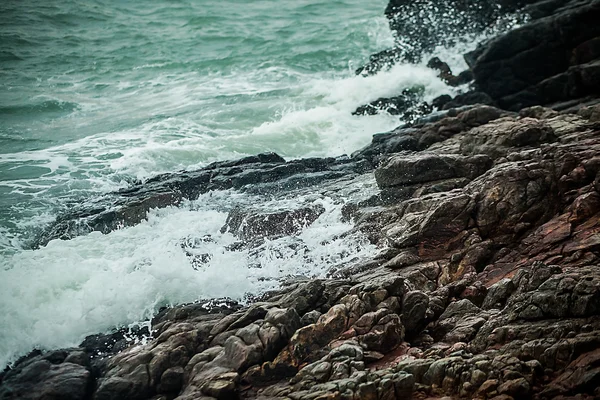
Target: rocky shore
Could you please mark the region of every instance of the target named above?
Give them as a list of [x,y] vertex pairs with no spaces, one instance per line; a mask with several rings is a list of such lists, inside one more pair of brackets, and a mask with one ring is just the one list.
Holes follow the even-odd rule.
[[[113,194],[100,205],[83,205],[62,216],[32,243],[32,247],[94,231],[105,232],[139,223],[151,208],[178,204],[213,190],[232,189],[262,195],[291,197],[304,193],[323,195],[344,194],[344,217],[355,225],[348,234],[363,234],[379,251],[373,258],[336,266],[325,279],[295,279],[243,306],[228,300],[181,305],[160,311],[152,321],[152,331],[133,332],[144,341],[133,340],[125,330],[89,337],[77,348],[33,352],[0,374],[0,399],[293,399],[439,399],[443,398],[512,399],[600,399],[600,23],[600,0],[502,1],[462,12],[461,16],[473,15],[481,26],[523,7],[528,17],[522,25],[487,42],[466,56],[471,69],[459,75],[461,84],[472,79],[467,93],[423,106],[413,93],[399,93],[393,100],[373,105],[400,104],[414,115],[413,122],[374,137],[371,144],[348,157],[286,161],[272,153],[211,165],[198,171],[163,175]],[[264,239],[294,234],[314,222],[324,210],[303,205],[281,211],[254,207],[232,209],[223,230],[235,234],[244,248],[258,248]],[[359,73],[373,73],[396,62],[417,58],[428,46],[405,54],[401,35],[412,35],[406,9],[430,2],[391,1],[386,13],[399,38],[398,47],[376,55]],[[439,60],[430,64],[449,79],[455,76]],[[443,7],[459,9],[464,2],[446,0]],[[376,190],[363,190],[374,179]]]

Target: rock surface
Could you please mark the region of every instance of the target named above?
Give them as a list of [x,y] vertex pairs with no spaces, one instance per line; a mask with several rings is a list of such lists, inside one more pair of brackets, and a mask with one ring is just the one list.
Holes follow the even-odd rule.
[[[88,337],[78,348],[31,353],[0,374],[0,399],[258,399],[393,399],[397,398],[534,399],[600,399],[600,105],[588,98],[552,109],[537,106],[521,109],[517,102],[510,112],[485,104],[442,111],[374,138],[371,144],[350,157],[286,161],[272,153],[230,162],[217,163],[198,171],[163,175],[110,196],[112,207],[82,208],[64,216],[38,239],[38,246],[56,237],[67,238],[92,230],[106,231],[141,221],[149,208],[176,204],[211,190],[229,189],[269,194],[346,189],[354,193],[344,210],[344,217],[354,222],[352,233],[363,233],[380,251],[373,259],[338,266],[326,279],[295,279],[243,306],[231,301],[224,305],[184,304],[163,310],[154,317],[146,344],[124,340],[123,332]],[[476,59],[475,76],[480,82],[487,62],[529,60],[529,43],[519,51],[502,53],[502,43],[513,37],[515,50],[530,28],[542,37],[548,24],[563,29],[551,34],[578,44],[573,56],[584,71],[596,46],[586,35],[598,27],[589,25],[568,35],[571,18],[591,18],[599,1],[548,1],[527,6],[536,12],[533,22],[488,43]],[[323,212],[321,207],[300,205],[286,210],[266,210],[255,207],[233,209],[223,230],[233,232],[249,248],[254,240],[299,233]],[[380,191],[360,197],[359,177],[374,175]],[[549,81],[544,70],[516,90]],[[508,82],[500,93],[490,90],[500,106],[509,97]],[[558,46],[562,58],[565,42],[549,40],[543,46]],[[507,1],[506,8],[525,4]],[[391,1],[391,8],[403,2]]]
[[547,105],[597,94],[600,87],[600,27],[597,22],[600,17],[600,3],[596,0],[585,1],[565,1],[541,2],[530,6],[530,13],[539,17],[517,29],[508,32],[488,42],[466,58],[472,68],[476,84],[502,107],[513,110],[538,104]]

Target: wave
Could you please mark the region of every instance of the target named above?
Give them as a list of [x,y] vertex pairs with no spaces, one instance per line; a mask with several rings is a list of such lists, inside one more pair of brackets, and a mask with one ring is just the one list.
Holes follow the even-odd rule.
[[23,61],[23,58],[20,57],[16,54],[12,52],[3,50],[1,51],[0,52],[0,62],[19,61]]
[[53,99],[34,102],[27,104],[5,105],[4,106],[0,105],[0,115],[24,115],[33,117],[32,113],[70,113],[79,110],[80,106],[78,103]]
[[[375,249],[360,236],[337,237],[351,226],[340,222],[342,204],[331,199],[306,200],[307,204],[318,204],[326,210],[317,221],[297,235],[266,241],[258,251],[230,249],[237,239],[227,233],[220,233],[219,228],[225,223],[226,215],[218,207],[227,207],[239,200],[244,204],[264,202],[270,208],[285,205],[287,200],[266,202],[228,192],[221,192],[207,195],[181,208],[170,208],[152,212],[146,221],[137,226],[116,231],[106,235],[95,233],[68,241],[53,240],[44,248],[34,251],[23,251],[0,262],[0,369],[33,348],[45,349],[77,345],[86,335],[149,320],[160,307],[208,298],[227,297],[242,301],[249,295],[255,295],[277,287],[281,279],[297,276],[308,277],[323,276],[332,267],[344,261],[371,256]],[[205,263],[198,267],[193,258],[195,253],[204,255]],[[28,282],[28,285],[15,285],[14,282]],[[193,248],[186,251],[191,242]]]

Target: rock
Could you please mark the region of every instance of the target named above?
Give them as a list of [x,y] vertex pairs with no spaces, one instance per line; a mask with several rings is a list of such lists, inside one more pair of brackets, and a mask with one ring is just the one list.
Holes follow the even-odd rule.
[[101,379],[98,387],[94,395],[94,400],[105,400],[118,398],[139,399],[145,399],[150,393],[148,372],[144,365],[141,365],[123,377],[118,376]]
[[537,145],[555,140],[555,136],[552,128],[540,120],[526,118],[519,121],[509,120],[498,120],[489,124],[485,125],[485,129],[480,127],[476,127],[469,131],[461,142],[460,149],[463,154],[486,154],[494,158],[505,156],[509,149]]
[[380,98],[356,109],[352,114],[355,115],[374,115],[384,111],[392,115],[403,115],[418,104],[419,100],[418,92],[408,89],[404,89],[401,95],[389,98]]
[[307,207],[294,210],[286,210],[278,212],[254,212],[251,210],[244,210],[237,208],[230,212],[224,227],[221,228],[221,232],[230,232],[245,241],[250,241],[257,238],[269,237],[295,234],[314,222],[325,210],[322,206],[318,205],[312,207]]
[[466,299],[460,300],[449,304],[444,312],[439,319],[442,320],[450,318],[462,318],[470,314],[477,314],[481,310],[470,301]]
[[[151,322],[152,330],[136,332],[142,343],[133,343],[125,330],[90,336],[77,348],[33,352],[0,374],[0,399],[26,398],[190,400],[244,398],[334,399],[455,398],[585,398],[600,397],[597,385],[600,374],[600,129],[596,90],[597,37],[587,37],[598,25],[573,26],[595,16],[598,0],[565,1],[553,0],[531,3],[532,21],[484,45],[471,54],[477,79],[507,78],[475,87],[477,91],[490,89],[493,100],[515,109],[546,92],[544,99],[560,98],[565,102],[548,107],[534,106],[511,113],[489,105],[466,106],[438,112],[374,137],[371,144],[349,157],[284,160],[273,153],[210,165],[198,171],[161,175],[104,198],[116,207],[79,208],[58,221],[47,238],[74,235],[79,224],[91,223],[90,229],[107,230],[124,221],[129,225],[144,218],[148,207],[160,207],[213,190],[228,189],[250,192],[260,198],[304,199],[289,208],[273,209],[257,203],[232,211],[225,228],[241,238],[234,250],[262,251],[252,243],[270,237],[295,234],[318,218],[324,209],[307,200],[330,195],[334,201],[347,202],[344,222],[354,225],[338,236],[361,235],[379,250],[376,255],[341,263],[320,278],[294,277],[242,305],[226,299],[171,306],[158,312]],[[442,11],[451,5],[466,8],[458,20],[486,22],[529,1],[480,2],[477,6],[446,0],[437,6]],[[390,1],[390,16],[404,9],[426,9],[432,2]],[[213,239],[187,237],[176,245],[191,254]],[[568,60],[559,68],[538,64],[551,59]],[[449,68],[440,61],[434,64],[450,80]],[[421,43],[411,53],[416,59],[429,44]],[[405,24],[407,15],[399,15],[395,23]],[[419,20],[420,28],[438,29]],[[409,52],[396,51],[394,56],[409,57]],[[589,94],[585,99],[574,100],[570,97]]]
[[429,296],[420,291],[411,291],[404,296],[403,303],[403,311],[402,320],[406,330],[407,335],[410,337],[414,337],[424,328],[428,321],[429,300]]
[[531,226],[522,224],[535,224],[548,220],[554,213],[556,183],[552,177],[552,172],[544,169],[542,165],[534,162],[528,163],[515,162],[502,164],[485,175],[467,186],[467,190],[473,190],[478,192],[477,209],[475,217],[476,222],[483,237],[487,237],[491,235],[520,233],[517,228]]
[[569,365],[564,373],[552,381],[548,387],[543,390],[542,394],[546,396],[556,396],[559,394],[566,395],[572,393],[581,393],[598,394],[593,391],[597,390],[597,380],[600,375],[600,369],[599,365],[600,355],[600,350],[596,350],[583,354],[575,360]]
[[528,396],[530,392],[531,388],[527,380],[523,378],[518,378],[520,379],[509,380],[498,386],[497,390],[500,394],[504,394],[509,395],[516,398],[522,398]]
[[389,187],[417,183],[436,181],[444,179],[463,177],[470,179],[477,177],[488,169],[491,165],[491,160],[485,156],[463,157],[451,155],[427,154],[420,153],[416,154],[399,155],[390,157],[384,165],[378,168],[375,172],[375,177],[380,187]]
[[318,320],[322,314],[318,310],[314,310],[309,312],[302,316],[300,323],[301,323],[301,326],[305,326],[313,324],[315,324]]
[[166,370],[161,376],[160,381],[160,385],[157,392],[164,393],[175,393],[179,391],[183,385],[184,371],[182,367],[173,367]]
[[441,108],[443,110],[448,110],[454,108],[464,107],[465,106],[478,104],[494,106],[497,104],[487,93],[479,91],[470,91],[458,95],[446,102],[444,102]]
[[[590,91],[597,93],[598,77],[596,72],[597,66],[591,60],[600,58],[600,52],[593,44],[600,35],[600,30],[594,22],[600,15],[600,7],[594,0],[578,2],[570,7],[559,9],[544,18],[536,19],[492,40],[485,45],[483,50],[478,50],[478,55],[469,58],[477,85],[494,99],[501,107],[515,110],[537,104],[547,104],[553,101],[578,98]],[[586,75],[585,88],[574,82],[582,77]],[[556,30],[557,25],[562,29]]]
[[398,315],[390,313],[385,309],[380,309],[372,313],[365,314],[355,323],[354,328],[359,334],[357,338],[363,347],[371,351],[375,351],[385,354],[397,348],[404,339],[404,328]]
[[413,265],[421,261],[418,255],[413,252],[409,251],[403,251],[393,258],[384,264],[384,267],[395,269],[403,268],[409,266]]
[[470,71],[465,71],[457,76],[453,75],[452,71],[448,64],[442,61],[438,57],[434,57],[428,61],[427,66],[429,68],[439,71],[438,77],[448,84],[450,86],[459,86],[467,83],[473,79]]
[[483,303],[482,307],[483,309],[498,308],[502,308],[511,294],[517,289],[511,279],[503,279],[490,287]]
[[108,233],[116,229],[137,224],[144,220],[149,210],[178,204],[185,199],[195,200],[201,194],[214,190],[238,189],[260,193],[270,193],[301,188],[366,171],[369,167],[356,161],[345,158],[317,158],[287,161],[272,152],[232,161],[214,163],[196,171],[160,175],[122,190],[110,194],[96,202],[82,204],[78,207],[74,207],[57,217],[56,221],[42,232],[32,243],[33,249],[45,245],[51,240],[57,239],[65,240],[94,231]]
[[52,363],[41,356],[37,356],[23,362],[7,372],[0,382],[0,399],[25,399],[30,400],[54,399],[79,400],[89,395],[92,379],[90,371],[83,366],[68,362]]
[[202,392],[217,399],[223,400],[232,398],[236,396],[235,392],[238,374],[234,373],[224,373],[217,376],[217,379],[213,379],[203,384],[201,388]]
[[476,107],[466,110],[459,115],[458,118],[460,120],[468,127],[475,127],[487,124],[492,121],[502,117],[502,111],[494,107],[483,105],[481,105]]
[[[385,12],[390,21],[390,28],[395,31],[399,43],[405,45],[400,47],[393,54],[392,59],[403,60],[414,62],[418,61],[423,53],[430,51],[437,45],[449,44],[450,38],[449,32],[454,32],[456,26],[460,26],[463,32],[478,33],[507,13],[512,12],[524,5],[534,1],[530,0],[519,1],[503,0],[499,6],[496,2],[486,1],[474,4],[451,0],[433,2],[424,0],[416,2],[401,0],[391,0]],[[377,70],[371,66],[370,71]]]
[[441,95],[432,100],[431,104],[434,109],[438,110],[442,110],[444,106],[452,101],[452,96],[445,94],[446,95]]

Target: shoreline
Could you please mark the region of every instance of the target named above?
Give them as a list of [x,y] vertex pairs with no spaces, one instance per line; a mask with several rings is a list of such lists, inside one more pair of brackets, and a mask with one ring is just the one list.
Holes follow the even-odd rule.
[[[136,332],[150,341],[133,346],[122,331],[89,337],[77,348],[31,353],[0,374],[0,398],[128,399],[181,400],[189,399],[278,398],[300,399],[487,398],[591,399],[600,396],[595,383],[600,373],[600,111],[600,28],[584,23],[600,15],[600,1],[526,2],[533,20],[490,41],[466,57],[474,78],[472,91],[436,105],[444,111],[430,115],[406,94],[375,106],[382,108],[411,103],[403,112],[416,112],[414,122],[375,136],[371,144],[348,157],[286,160],[272,153],[215,163],[197,171],[162,175],[110,195],[115,208],[73,210],[40,236],[33,247],[43,246],[54,238],[67,239],[96,230],[103,233],[142,222],[148,210],[177,204],[213,190],[233,189],[272,196],[317,192],[321,195],[355,190],[359,179],[372,173],[380,192],[366,196],[356,195],[345,204],[342,215],[355,226],[348,232],[363,235],[379,251],[373,258],[340,265],[324,279],[296,279],[242,307],[234,302],[207,306],[204,302],[163,309],[152,319],[152,332]],[[231,211],[223,230],[233,233],[247,249],[257,248],[262,241],[299,232],[322,215],[322,208],[300,206],[274,211],[249,208]],[[438,65],[440,73],[450,80],[459,76]],[[388,66],[405,56],[389,52]]]

